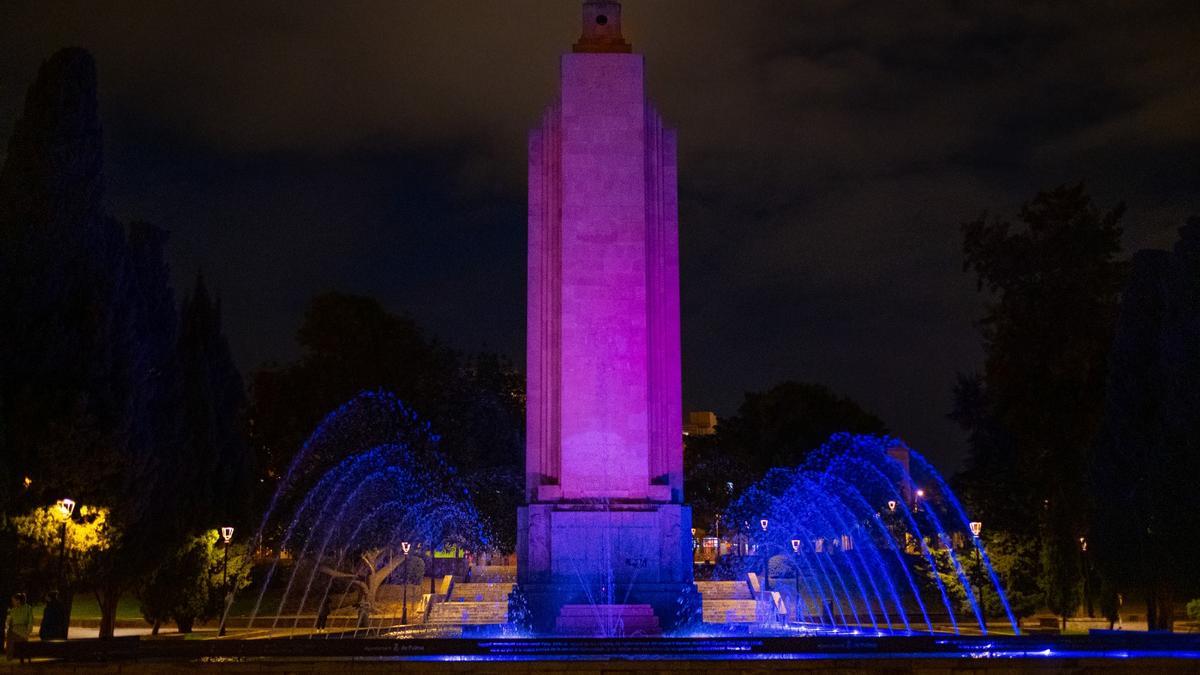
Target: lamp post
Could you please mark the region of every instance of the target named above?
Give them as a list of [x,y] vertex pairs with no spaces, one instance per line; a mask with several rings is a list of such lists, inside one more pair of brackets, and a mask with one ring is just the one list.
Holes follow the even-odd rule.
[[980,603],[980,613],[981,619],[986,627],[984,600],[982,591],[983,573],[981,558],[981,542],[979,538],[982,528],[982,523],[979,521],[973,521],[969,523],[969,528],[973,536],[973,540],[975,557],[975,570],[976,592],[977,601]]
[[401,549],[405,557],[404,562],[404,566],[402,582],[403,593],[402,604],[402,625],[408,625],[408,603],[407,598],[408,578],[408,555],[411,548],[411,543],[404,540],[401,544]]
[[793,552],[796,559],[793,564],[794,569],[795,589],[795,606],[796,620],[799,624],[801,620],[800,605],[801,607],[800,582],[799,551],[802,541],[797,538],[795,538],[790,541]]
[[429,552],[430,564],[429,568],[430,580],[430,605],[432,605],[435,592],[435,573],[434,571],[435,555],[434,541],[431,535],[429,545]]
[[1091,592],[1091,577],[1088,562],[1088,543],[1086,537],[1082,536],[1079,539],[1081,560],[1083,572],[1083,592],[1087,613],[1089,617],[1094,617],[1094,609]]
[[714,521],[716,544],[716,548],[714,560],[714,579],[715,577],[716,570],[719,565],[721,554],[721,546],[720,531],[719,527],[720,523],[720,514],[716,514]]
[[234,527],[230,526],[224,526],[220,528],[220,534],[223,542],[224,552],[223,557],[222,586],[225,592],[225,605],[220,624],[218,634],[221,638],[226,635],[226,629],[225,622],[232,599],[228,584],[227,574],[228,562],[229,548],[234,532]]
[[66,531],[67,523],[71,516],[75,507],[75,503],[72,499],[66,498],[56,501],[56,507],[61,518],[60,539],[60,553],[58,563],[58,581],[59,591],[62,592],[64,583],[64,569],[65,547]]
[[[765,543],[763,547],[764,579],[764,590],[768,592],[770,591],[770,580],[769,557]],[[769,525],[769,520],[766,518],[762,518],[759,522],[761,528],[764,533],[766,533]]]

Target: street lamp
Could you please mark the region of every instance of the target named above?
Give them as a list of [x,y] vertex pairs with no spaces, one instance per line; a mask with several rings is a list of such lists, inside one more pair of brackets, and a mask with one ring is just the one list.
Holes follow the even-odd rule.
[[1080,535],[1079,539],[1081,560],[1083,571],[1083,590],[1088,616],[1090,617],[1094,616],[1094,611],[1093,600],[1091,592],[1092,588],[1090,568],[1088,556],[1088,543],[1086,537]]
[[220,535],[224,545],[222,585],[225,591],[225,610],[222,614],[218,635],[222,637],[226,635],[226,629],[225,622],[232,599],[228,585],[227,572],[228,564],[229,546],[233,537],[234,531],[234,527],[230,526],[224,526],[220,528]]
[[[977,601],[980,605],[980,612],[981,618],[985,616],[985,608],[982,590],[983,576],[983,572],[981,560],[981,543],[979,536],[982,530],[982,523],[979,521],[970,521],[969,528],[973,536],[973,541],[975,552],[975,561],[976,565],[975,572]],[[986,623],[986,617],[982,620]]]
[[716,544],[716,548],[714,558],[714,571],[720,562],[721,550],[720,527],[720,514],[717,514],[714,519],[714,523]]
[[66,497],[56,502],[56,507],[61,518],[60,539],[60,552],[58,564],[58,584],[60,592],[63,591],[64,579],[63,575],[65,552],[66,526],[75,508],[75,501]]
[[434,575],[435,553],[435,546],[433,536],[431,533],[429,543],[429,568],[428,568],[430,579],[430,603],[432,603],[435,592],[435,579]]
[[[770,590],[770,578],[769,561],[770,559],[766,543],[765,541],[762,548],[763,554],[762,552],[764,567],[764,589],[769,592]],[[768,530],[769,521],[767,518],[762,518],[759,523],[764,534]]]
[[801,613],[800,575],[799,558],[799,551],[802,541],[797,538],[793,538],[790,542],[795,558],[793,562],[793,567],[795,586],[794,602],[795,608],[796,620],[798,623],[802,620]]
[[411,543],[407,541],[403,541],[400,545],[403,553],[405,557],[402,584],[403,591],[402,608],[402,624],[407,626],[408,620],[408,611],[407,592],[409,575],[408,574],[408,555],[411,548]]
[[890,512],[894,512],[898,503],[894,500],[889,500],[887,503],[888,508]]

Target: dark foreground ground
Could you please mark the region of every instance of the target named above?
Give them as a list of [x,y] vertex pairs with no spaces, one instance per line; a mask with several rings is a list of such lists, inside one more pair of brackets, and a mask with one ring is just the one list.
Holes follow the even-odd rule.
[[227,673],[339,673],[427,672],[454,673],[655,673],[678,672],[734,674],[776,672],[924,673],[946,675],[961,673],[1200,673],[1200,635],[1100,632],[1078,637],[844,636],[591,639],[587,638],[345,639],[296,639],[163,641],[132,638],[22,644],[33,663],[8,665],[1,673],[59,672],[72,673],[184,673],[200,671]]
[[857,659],[749,661],[715,664],[711,661],[552,661],[491,663],[465,662],[293,660],[261,662],[215,663],[159,663],[149,662],[110,664],[30,664],[0,669],[0,673],[42,673],[164,675],[202,672],[238,674],[269,673],[335,673],[339,675],[397,673],[495,674],[500,675],[576,673],[600,675],[683,673],[733,675],[765,673],[855,673],[859,675],[913,673],[921,675],[1012,674],[1020,673],[1069,674],[1095,673],[1200,674],[1200,663],[1194,660],[1162,659],[1129,660],[1044,658],[1035,660],[968,660],[912,659],[864,660]]

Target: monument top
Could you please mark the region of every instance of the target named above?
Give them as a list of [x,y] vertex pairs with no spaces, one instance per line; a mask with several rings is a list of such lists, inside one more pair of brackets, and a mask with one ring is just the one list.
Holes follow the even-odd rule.
[[583,5],[582,20],[582,33],[580,39],[573,47],[573,51],[577,53],[632,53],[632,46],[624,40],[621,31],[621,3],[616,0],[586,0]]

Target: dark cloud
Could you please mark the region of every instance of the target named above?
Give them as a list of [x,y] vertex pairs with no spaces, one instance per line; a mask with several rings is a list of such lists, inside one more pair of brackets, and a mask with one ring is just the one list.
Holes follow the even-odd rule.
[[[1166,246],[1185,214],[1200,210],[1200,6],[1193,2],[936,2],[627,0],[627,33],[648,59],[651,94],[680,133],[686,405],[732,413],[742,393],[788,377],[821,381],[875,409],[894,430],[951,468],[962,454],[962,438],[944,418],[954,371],[976,368],[981,355],[973,325],[981,300],[960,267],[958,224],[986,209],[1010,211],[1040,188],[1085,179],[1102,205],[1128,201],[1126,247]],[[107,134],[109,202],[121,217],[149,219],[173,230],[172,257],[181,284],[202,266],[224,294],[229,332],[244,367],[292,354],[291,337],[308,296],[330,287],[376,295],[463,349],[491,346],[524,360],[524,135],[553,93],[558,56],[578,32],[578,3],[568,0],[363,2],[217,2],[5,3],[0,9],[0,132],[7,135],[39,61],[62,45],[88,46],[98,57]]]

